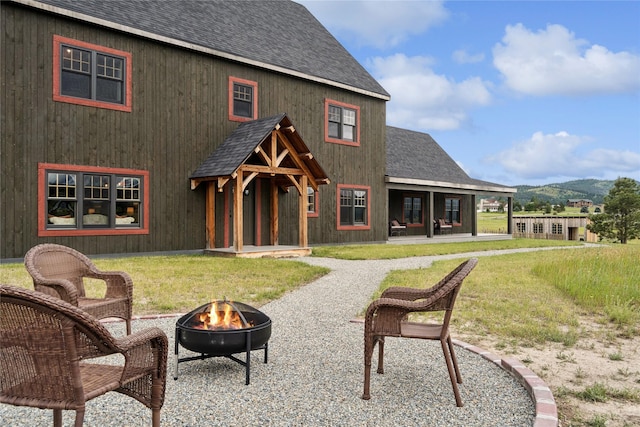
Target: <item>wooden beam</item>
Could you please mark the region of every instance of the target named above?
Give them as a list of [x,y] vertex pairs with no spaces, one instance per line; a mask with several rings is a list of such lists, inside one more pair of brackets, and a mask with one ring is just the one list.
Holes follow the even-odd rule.
[[270,180],[270,194],[271,214],[270,237],[270,244],[274,246],[278,245],[279,237],[279,216],[278,205],[279,201],[278,194],[278,187],[273,180]]
[[215,183],[211,181],[207,183],[206,196],[206,248],[209,249],[215,248],[215,200],[216,194],[215,187]]
[[304,173],[301,169],[293,168],[276,167],[272,167],[260,165],[254,165],[246,164],[242,166],[242,172],[257,172],[263,174],[272,176],[279,175],[300,175]]
[[243,249],[243,197],[242,180],[239,176],[235,181],[235,188],[233,196],[234,197],[233,212],[234,222],[233,226],[234,230],[234,248],[236,252],[241,252]]
[[305,163],[300,157],[297,153],[295,149],[291,144],[288,139],[282,132],[278,132],[279,140],[281,141],[285,148],[289,150],[290,156],[294,162],[304,173],[307,177],[311,179],[311,182],[309,183],[316,192],[318,187],[315,181],[313,173],[309,169]]
[[[296,177],[292,175],[286,175],[286,176],[293,185],[298,191],[299,193],[303,193],[303,189],[304,191],[305,195],[306,193],[306,186],[303,188],[300,187],[301,184],[297,181]],[[306,182],[306,175],[300,175],[301,177],[305,177],[305,184]]]
[[284,158],[289,154],[289,150],[285,148],[278,156],[273,166],[278,167],[280,167],[279,166]]
[[242,189],[244,192],[244,190],[258,174],[258,172],[253,172],[243,179],[242,184]]
[[299,200],[298,206],[299,206],[298,212],[299,222],[299,246],[305,248],[308,244],[308,237],[307,210],[307,176],[303,174],[300,178],[299,188],[305,191],[300,191],[298,200]]
[[227,177],[218,177],[217,182],[217,190],[218,192],[222,192],[223,190],[223,188],[229,180],[231,178]]
[[271,166],[273,165],[272,160],[262,147],[262,145],[259,145],[254,151],[258,154],[259,154],[262,159],[266,164],[267,166]]

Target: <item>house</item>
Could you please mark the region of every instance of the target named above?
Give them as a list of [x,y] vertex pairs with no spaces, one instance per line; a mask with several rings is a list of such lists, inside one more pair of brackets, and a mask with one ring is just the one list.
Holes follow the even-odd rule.
[[430,237],[434,235],[434,220],[443,219],[447,225],[452,225],[452,233],[477,235],[477,226],[476,197],[481,196],[502,196],[507,198],[509,225],[512,217],[512,197],[516,189],[501,185],[471,178],[445,151],[431,136],[425,133],[387,126],[386,139],[387,163],[385,181],[387,185],[389,202],[389,218],[401,218],[407,225],[409,235],[426,235]]
[[593,201],[589,199],[568,199],[567,202],[567,207],[580,207],[578,208],[585,207],[589,207],[593,206]]
[[478,212],[499,212],[502,204],[500,201],[492,198],[485,199],[484,198],[479,200],[481,201],[478,203]]
[[257,246],[300,249],[304,254],[312,244],[382,242],[388,239],[389,217],[411,218],[411,233],[433,235],[432,218],[446,217],[462,232],[474,232],[475,194],[511,194],[514,190],[467,177],[435,142],[417,152],[395,152],[413,139],[423,140],[425,135],[385,127],[387,92],[302,5],[289,1],[147,1],[9,0],[0,2],[1,48],[3,55],[0,144],[3,177],[0,203],[3,207],[0,250],[1,258],[19,258],[35,244],[49,242],[69,245],[84,253],[136,253],[228,249],[238,256]]

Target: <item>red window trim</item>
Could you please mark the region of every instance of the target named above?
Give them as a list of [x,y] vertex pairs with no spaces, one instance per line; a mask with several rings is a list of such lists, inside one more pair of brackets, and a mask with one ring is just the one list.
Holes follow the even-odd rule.
[[[360,146],[360,107],[342,102],[336,101],[331,99],[325,98],[324,113],[324,128],[325,142],[358,147]],[[356,110],[356,141],[351,141],[335,138],[329,137],[329,122],[328,118],[329,114],[329,105],[334,105],[351,109]]]
[[[354,185],[342,184],[337,184],[337,196],[336,206],[337,210],[336,212],[337,230],[371,230],[371,224],[370,217],[371,211],[370,207],[371,203],[371,186]],[[349,189],[362,189],[367,190],[367,225],[348,225],[344,226],[340,224],[340,192],[342,188]]]
[[421,223],[406,223],[407,228],[418,227],[424,227],[425,223],[425,208],[424,210],[425,202],[424,195],[419,193],[402,193],[402,210],[401,214],[403,219],[405,218],[404,211],[404,201],[405,197],[410,197],[414,198],[418,197],[422,199],[422,208]]
[[[48,163],[38,163],[38,237],[55,236],[86,236],[109,235],[134,235],[149,234],[149,171],[132,169],[118,168],[107,168],[92,166],[67,165]],[[105,173],[112,174],[137,175],[142,176],[145,184],[143,195],[143,223],[141,228],[87,229],[47,229],[45,220],[46,216],[46,206],[47,196],[45,190],[47,170]]]
[[319,217],[319,204],[320,198],[319,191],[314,191],[314,202],[315,210],[311,212],[307,211],[307,217],[310,218],[315,218]]
[[[250,121],[254,120],[258,118],[258,84],[257,82],[239,78],[231,76],[229,76],[228,99],[228,118],[230,121],[243,122]],[[236,83],[253,87],[253,108],[252,117],[245,117],[237,116],[233,114],[233,87],[234,83]]]
[[[81,105],[127,112],[132,112],[132,56],[130,53],[80,41],[56,35],[53,35],[53,100],[55,101]],[[117,104],[87,99],[62,95],[60,92],[60,44],[68,44],[74,46],[111,54],[117,56],[124,57],[126,61],[125,92],[125,104]]]

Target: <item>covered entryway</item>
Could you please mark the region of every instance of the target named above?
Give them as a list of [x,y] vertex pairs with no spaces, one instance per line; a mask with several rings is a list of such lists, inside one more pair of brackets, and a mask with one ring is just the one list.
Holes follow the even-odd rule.
[[[276,116],[243,123],[200,165],[190,178],[192,190],[204,183],[206,187],[206,251],[210,254],[243,257],[278,256],[300,256],[309,254],[307,231],[307,186],[317,191],[319,185],[328,184],[329,178],[313,156],[285,113]],[[278,200],[281,192],[289,192],[293,187],[298,193],[298,246],[279,247],[279,226]],[[267,219],[269,231],[264,245],[262,237],[262,219]],[[223,232],[222,246],[216,247],[216,231]],[[224,208],[216,209],[216,199],[223,201]],[[223,218],[216,218],[216,212],[222,212]],[[247,238],[253,245],[245,247]],[[264,205],[268,209],[255,209]],[[217,198],[216,193],[221,193],[223,197]],[[254,230],[245,230],[246,225]],[[233,243],[228,241],[232,235]]]

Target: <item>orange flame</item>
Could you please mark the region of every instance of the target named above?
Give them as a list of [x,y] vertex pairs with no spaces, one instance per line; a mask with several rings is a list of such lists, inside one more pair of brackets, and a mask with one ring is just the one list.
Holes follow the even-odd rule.
[[198,319],[201,323],[200,328],[212,330],[221,329],[241,329],[245,327],[241,318],[238,312],[234,310],[231,304],[225,301],[221,302],[220,304],[215,300],[211,305],[210,311],[198,313]]

